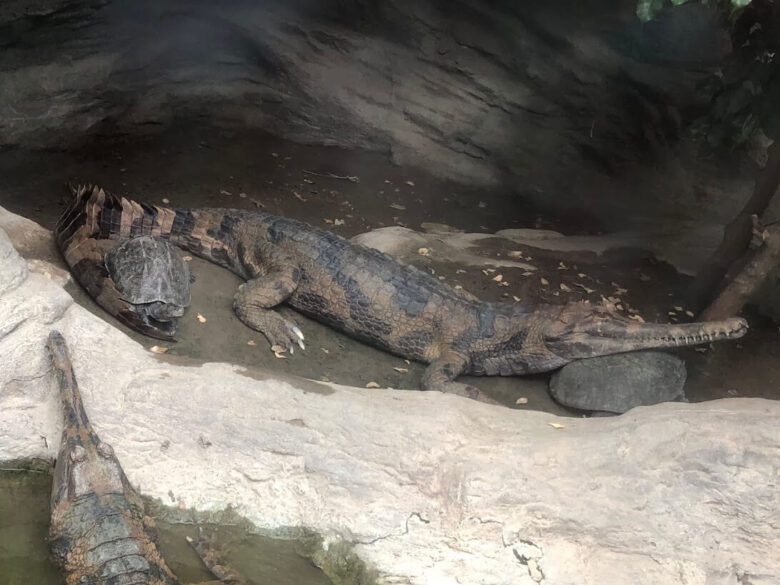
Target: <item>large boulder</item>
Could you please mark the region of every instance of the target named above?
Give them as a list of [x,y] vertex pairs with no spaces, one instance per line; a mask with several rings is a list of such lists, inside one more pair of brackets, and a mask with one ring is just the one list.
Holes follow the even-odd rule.
[[683,389],[686,378],[685,363],[680,358],[663,352],[645,351],[592,358],[571,362],[553,374],[550,381],[550,391],[554,399],[562,405],[582,410],[618,413],[623,413],[635,407],[652,405],[664,402],[686,400]]
[[354,551],[392,584],[609,584],[768,585],[780,574],[778,510],[780,403],[757,399],[732,399],[695,405],[674,403],[635,409],[624,416],[605,419],[563,419],[545,413],[509,410],[439,393],[367,390],[277,377],[272,373],[219,363],[186,364],[151,352],[73,302],[56,280],[28,271],[6,237],[0,237],[0,460],[55,455],[61,427],[56,385],[43,344],[50,329],[60,329],[68,342],[87,411],[101,437],[112,444],[131,482],[147,495],[182,508],[206,512],[231,507],[261,529],[278,530],[304,526],[323,535],[329,551],[340,540],[354,542]]

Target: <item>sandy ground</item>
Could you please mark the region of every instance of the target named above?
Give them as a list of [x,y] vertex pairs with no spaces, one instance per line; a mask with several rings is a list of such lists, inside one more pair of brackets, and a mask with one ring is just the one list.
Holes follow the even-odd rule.
[[[507,228],[530,227],[553,229],[570,234],[598,233],[609,228],[596,220],[597,215],[560,216],[552,209],[538,210],[507,193],[472,190],[437,179],[423,170],[394,166],[381,154],[298,144],[260,133],[218,131],[188,125],[144,138],[104,137],[75,152],[7,150],[0,153],[0,205],[52,229],[67,197],[66,182],[93,182],[134,199],[175,206],[212,206],[258,209],[307,221],[348,237],[383,226],[400,225],[419,230],[423,222],[445,223],[463,231],[490,233]],[[265,376],[267,371],[360,386],[376,382],[378,400],[384,387],[417,389],[423,366],[381,352],[295,314],[294,318],[306,334],[307,349],[284,359],[276,359],[262,336],[240,323],[229,308],[239,280],[227,271],[196,258],[190,264],[196,277],[192,306],[180,322],[179,343],[167,345],[132,333],[144,346],[165,345],[170,349],[160,360],[226,361],[244,367],[248,376]],[[531,276],[518,269],[500,270],[508,286],[498,286],[495,273],[421,257],[416,263],[485,300],[560,301],[616,295],[624,305],[649,320],[689,320],[676,297],[687,281],[668,265],[657,262],[640,251],[628,250],[598,258],[591,254],[557,254],[526,248],[524,253],[539,270]],[[694,401],[730,396],[780,397],[780,340],[775,326],[751,314],[752,332],[740,342],[679,351],[688,364],[687,395]],[[508,406],[566,414],[547,394],[547,376],[465,379]],[[488,257],[500,257],[508,251],[498,238],[481,252]],[[108,319],[74,284],[70,290],[82,304]]]

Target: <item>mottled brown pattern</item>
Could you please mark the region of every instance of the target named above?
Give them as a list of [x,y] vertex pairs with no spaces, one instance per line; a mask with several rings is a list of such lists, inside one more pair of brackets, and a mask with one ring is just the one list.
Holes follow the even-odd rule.
[[649,348],[681,346],[739,337],[748,329],[743,319],[688,325],[641,324],[623,317],[606,307],[576,303],[564,306],[543,305],[531,308],[518,304],[481,302],[459,292],[430,275],[379,252],[302,222],[264,213],[226,209],[174,210],[122,201],[95,188],[72,205],[69,215],[79,206],[87,211],[79,216],[86,226],[95,226],[93,215],[112,213],[112,222],[100,221],[98,230],[90,227],[69,238],[66,229],[58,240],[67,258],[74,256],[69,247],[81,245],[78,239],[131,237],[154,233],[191,252],[224,266],[246,280],[234,298],[235,313],[249,326],[263,333],[272,345],[304,348],[303,334],[294,324],[273,309],[282,303],[365,342],[398,355],[431,364],[422,381],[422,387],[481,398],[478,389],[453,382],[459,374],[514,375],[549,371],[576,359]]
[[[54,558],[62,568],[67,585],[175,585],[179,582],[168,567],[158,550],[158,539],[153,520],[145,515],[143,501],[130,484],[112,448],[98,438],[87,417],[64,340],[59,332],[53,331],[48,338],[48,348],[59,384],[64,418],[64,428],[55,468],[51,501],[50,545]],[[208,565],[225,565],[211,542],[202,539],[192,544]],[[225,566],[231,577],[226,583],[240,585],[245,582],[233,571]]]

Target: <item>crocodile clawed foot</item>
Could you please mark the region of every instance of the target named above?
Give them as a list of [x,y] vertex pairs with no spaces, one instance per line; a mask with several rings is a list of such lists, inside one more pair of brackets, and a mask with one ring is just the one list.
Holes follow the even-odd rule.
[[292,321],[280,316],[279,321],[275,323],[270,327],[262,332],[265,335],[272,347],[277,345],[286,348],[293,355],[296,344],[301,350],[305,350],[304,340],[304,336],[301,330]]
[[430,389],[465,397],[488,404],[495,405],[500,404],[488,396],[478,388],[474,386],[457,382],[447,382],[431,388]]
[[296,346],[305,351],[304,335],[298,326],[291,320],[281,315],[274,310],[242,306],[235,307],[237,316],[248,325],[265,336],[272,347],[278,347],[293,353]]
[[228,564],[224,558],[223,554],[215,545],[213,534],[206,535],[202,527],[199,527],[197,540],[186,536],[187,541],[192,547],[212,574],[219,579],[222,584],[227,585],[247,585],[246,580]]

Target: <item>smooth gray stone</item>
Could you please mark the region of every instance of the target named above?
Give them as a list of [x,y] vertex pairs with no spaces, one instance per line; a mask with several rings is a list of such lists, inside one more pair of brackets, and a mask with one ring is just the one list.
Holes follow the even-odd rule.
[[623,413],[637,406],[651,405],[671,401],[686,401],[683,389],[686,378],[685,364],[680,358],[663,352],[648,351],[622,354],[579,360],[568,364],[551,377],[550,390],[552,397],[562,405],[583,410]]

